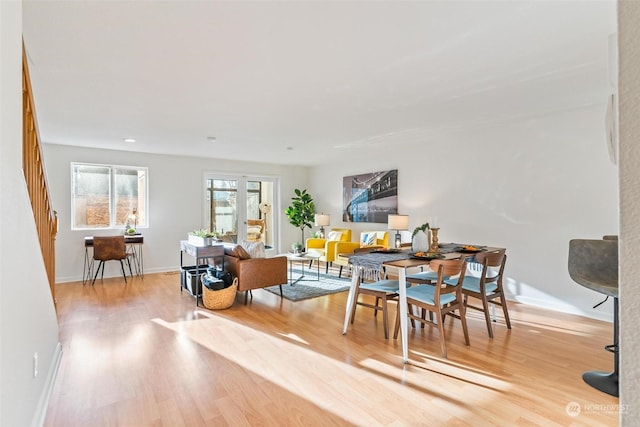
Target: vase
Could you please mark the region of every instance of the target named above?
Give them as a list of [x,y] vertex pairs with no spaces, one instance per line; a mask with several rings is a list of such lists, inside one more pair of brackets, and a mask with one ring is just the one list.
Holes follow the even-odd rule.
[[418,252],[422,251],[425,252],[428,250],[429,246],[428,230],[424,232],[419,231],[413,236],[412,241],[412,252]]

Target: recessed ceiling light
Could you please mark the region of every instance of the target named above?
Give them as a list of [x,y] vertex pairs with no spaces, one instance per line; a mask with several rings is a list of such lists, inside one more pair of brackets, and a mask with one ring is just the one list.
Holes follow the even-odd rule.
[[136,140],[131,138],[124,138],[123,141],[126,142],[131,143],[136,142]]

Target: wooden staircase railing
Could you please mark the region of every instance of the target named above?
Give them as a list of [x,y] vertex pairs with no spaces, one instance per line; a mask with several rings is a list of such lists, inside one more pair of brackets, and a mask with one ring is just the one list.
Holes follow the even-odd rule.
[[42,255],[49,282],[52,297],[55,304],[55,242],[58,226],[57,212],[53,210],[46,179],[40,140],[38,130],[32,91],[25,51],[23,47],[23,169],[39,238]]

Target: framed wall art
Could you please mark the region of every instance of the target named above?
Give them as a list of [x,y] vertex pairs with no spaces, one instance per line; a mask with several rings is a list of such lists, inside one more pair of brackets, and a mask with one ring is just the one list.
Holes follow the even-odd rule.
[[343,221],[348,222],[359,222],[386,223],[388,214],[397,214],[398,205],[397,194],[397,183],[398,169],[343,177]]

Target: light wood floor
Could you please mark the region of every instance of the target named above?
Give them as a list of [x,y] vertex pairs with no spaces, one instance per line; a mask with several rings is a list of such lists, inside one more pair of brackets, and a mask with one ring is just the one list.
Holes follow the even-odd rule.
[[447,320],[448,360],[441,359],[437,329],[413,330],[409,337],[411,364],[402,364],[400,342],[384,340],[381,316],[374,318],[370,309],[359,307],[354,325],[344,337],[341,332],[347,293],[342,293],[294,303],[262,290],[253,291],[253,300],[245,306],[240,295],[231,309],[217,311],[195,310],[194,298],[179,291],[179,274],[165,273],[136,278],[125,285],[121,277],[97,282],[94,287],[74,283],[57,285],[58,315],[64,353],[46,419],[45,426],[441,426],[617,426],[617,399],[593,389],[581,381],[582,372],[593,369],[612,370],[613,358],[602,347],[611,343],[611,324],[512,303],[509,308],[514,329],[508,332],[499,315],[494,338],[489,340],[481,313],[468,313],[471,347],[465,347],[459,322],[454,319]]

